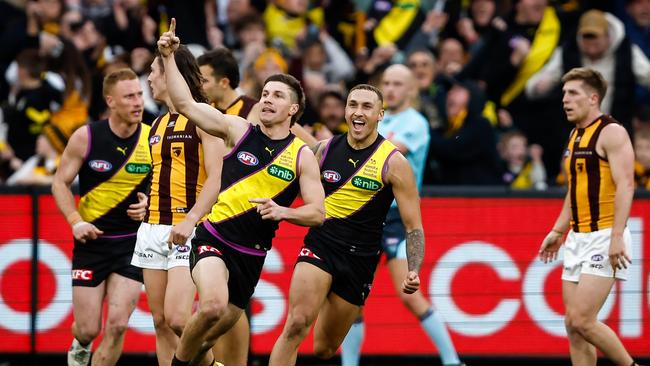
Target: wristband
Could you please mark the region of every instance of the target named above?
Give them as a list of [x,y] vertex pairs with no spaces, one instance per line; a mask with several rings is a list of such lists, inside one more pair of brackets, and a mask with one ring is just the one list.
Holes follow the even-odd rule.
[[551,231],[561,235],[565,234],[564,233],[564,232],[554,229],[551,230]]

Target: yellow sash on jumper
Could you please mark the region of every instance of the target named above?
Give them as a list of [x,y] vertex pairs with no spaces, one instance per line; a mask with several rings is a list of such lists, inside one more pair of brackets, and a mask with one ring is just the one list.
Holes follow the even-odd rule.
[[536,32],[529,52],[520,66],[517,75],[514,80],[502,95],[499,103],[503,106],[507,106],[522,92],[528,79],[542,67],[550,57],[558,44],[560,33],[560,24],[555,11],[552,7],[547,7],[541,22]]

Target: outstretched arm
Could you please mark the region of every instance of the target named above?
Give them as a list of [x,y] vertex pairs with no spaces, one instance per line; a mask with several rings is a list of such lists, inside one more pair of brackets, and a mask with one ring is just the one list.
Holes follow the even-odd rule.
[[393,154],[388,162],[389,166],[387,174],[387,180],[392,186],[393,193],[397,202],[400,214],[406,230],[406,244],[408,268],[409,273],[403,284],[403,291],[406,293],[412,293],[418,290],[420,283],[418,274],[424,257],[425,249],[425,242],[421,216],[419,195],[417,189],[413,172],[406,158],[400,153]]
[[248,122],[239,116],[225,115],[215,108],[205,103],[199,103],[194,100],[187,84],[179,70],[174,57],[174,53],[178,48],[180,44],[180,40],[175,34],[175,19],[172,18],[169,31],[164,33],[160,38],[157,44],[163,63],[166,82],[167,90],[174,106],[178,111],[192,121],[203,130],[215,136],[222,138],[228,146],[233,146],[245,132],[248,127]]

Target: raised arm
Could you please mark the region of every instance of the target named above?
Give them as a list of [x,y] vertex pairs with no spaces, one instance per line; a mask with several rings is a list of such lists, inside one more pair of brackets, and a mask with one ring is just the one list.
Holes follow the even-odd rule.
[[175,108],[182,114],[195,123],[202,129],[208,133],[221,138],[225,141],[227,146],[233,146],[243,135],[248,127],[248,122],[239,116],[225,115],[215,108],[205,103],[199,103],[194,100],[187,84],[181,74],[174,58],[174,52],[178,49],[180,42],[179,38],[175,36],[175,19],[172,18],[169,31],[164,33],[160,38],[157,44],[163,63],[167,89],[168,93]]
[[75,238],[83,242],[87,239],[95,239],[103,233],[93,225],[84,221],[83,220],[77,210],[74,197],[70,187],[78,173],[84,161],[89,139],[87,126],[82,126],[73,133],[63,153],[60,161],[60,165],[55,174],[52,185],[52,192],[58,207],[72,228]]
[[406,158],[401,153],[395,153],[389,159],[388,164],[387,181],[391,185],[406,232],[406,244],[408,268],[409,273],[403,284],[403,291],[407,293],[412,293],[418,290],[420,282],[418,274],[424,257],[425,249],[425,242],[421,217],[420,205],[420,201],[415,180],[414,174]]

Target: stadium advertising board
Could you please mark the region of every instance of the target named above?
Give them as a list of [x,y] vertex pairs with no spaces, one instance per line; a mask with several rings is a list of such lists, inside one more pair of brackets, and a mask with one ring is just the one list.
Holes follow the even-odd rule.
[[[422,289],[447,321],[456,347],[461,354],[479,354],[501,356],[568,355],[568,348],[563,323],[560,279],[561,260],[546,266],[536,256],[540,242],[554,221],[562,202],[557,199],[466,198],[428,198],[421,200],[427,240],[427,252],[421,273]],[[0,338],[0,352],[29,352],[31,227],[31,199],[27,196],[0,196],[0,204],[4,209],[0,235]],[[65,352],[71,340],[69,327],[72,321],[70,281],[72,274],[70,269],[72,245],[70,229],[58,212],[51,196],[41,196],[38,223],[40,229],[37,332],[37,352]],[[650,200],[637,200],[634,204],[629,225],[633,235],[634,258],[628,281],[619,283],[599,315],[618,334],[632,354],[650,356],[647,340],[650,335],[650,263],[647,259],[650,255]],[[268,354],[283,325],[286,314],[288,290],[292,270],[306,230],[286,223],[281,226],[273,248],[270,252],[252,304],[252,352]],[[367,354],[430,354],[435,352],[418,323],[396,297],[386,268],[382,262],[365,309],[366,333],[363,351]],[[152,322],[143,293],[138,307],[131,320],[124,352],[153,352],[155,344]],[[312,341],[310,337],[301,348],[301,352],[310,353]]]

